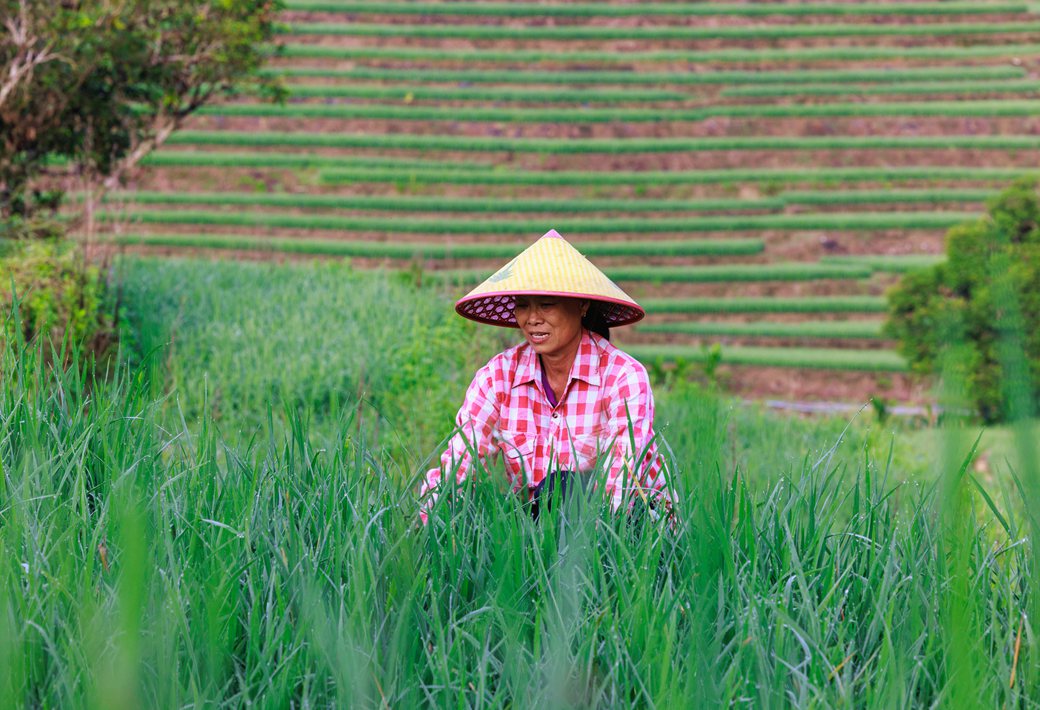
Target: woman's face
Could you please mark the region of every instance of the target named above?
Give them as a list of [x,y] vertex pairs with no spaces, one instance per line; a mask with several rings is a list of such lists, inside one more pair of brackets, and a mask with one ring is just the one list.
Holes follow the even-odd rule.
[[582,299],[563,297],[530,295],[516,297],[514,312],[516,321],[527,341],[539,355],[548,356],[567,354],[580,341],[582,329],[581,319],[589,307],[589,302]]

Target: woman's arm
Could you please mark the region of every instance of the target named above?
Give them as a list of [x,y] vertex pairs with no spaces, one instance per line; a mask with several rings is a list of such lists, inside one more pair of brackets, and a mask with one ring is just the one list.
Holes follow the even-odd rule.
[[427,471],[420,492],[420,517],[424,525],[427,521],[427,511],[437,498],[437,489],[448,472],[455,471],[456,481],[461,484],[468,475],[474,453],[483,460],[491,451],[493,433],[499,421],[499,408],[493,373],[494,360],[479,370],[468,387],[463,403],[456,416],[456,432],[450,440],[446,449],[440,457],[440,465]]
[[634,361],[618,378],[608,394],[609,434],[612,438],[610,452],[611,457],[606,488],[614,511],[620,508],[627,493],[634,499],[651,499],[670,508],[672,503],[671,491],[666,481],[654,434],[654,402],[648,376],[644,367]]

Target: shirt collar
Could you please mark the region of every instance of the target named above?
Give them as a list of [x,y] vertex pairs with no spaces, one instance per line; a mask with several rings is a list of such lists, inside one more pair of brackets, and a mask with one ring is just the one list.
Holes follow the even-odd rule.
[[[583,329],[582,339],[579,344],[568,380],[581,380],[592,386],[597,386],[601,385],[600,374],[600,349],[595,340],[587,329]],[[512,380],[512,387],[533,382],[540,382],[537,354],[529,344],[525,344]]]

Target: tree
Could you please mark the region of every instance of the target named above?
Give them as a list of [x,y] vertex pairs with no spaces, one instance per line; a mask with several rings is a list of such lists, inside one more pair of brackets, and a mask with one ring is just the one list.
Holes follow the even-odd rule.
[[1040,399],[1040,197],[1036,178],[1021,179],[989,202],[987,216],[951,229],[946,238],[947,262],[926,270],[910,273],[889,294],[889,317],[885,331],[899,341],[901,351],[917,372],[936,373],[943,369],[944,359],[955,345],[958,356],[946,359],[948,374],[960,378],[984,421],[1002,421],[1015,412],[1009,402],[1016,397],[1034,412]]
[[250,82],[255,89],[278,96],[278,84],[254,76],[265,57],[265,43],[272,37],[279,4],[276,0],[0,0],[3,34],[0,38],[0,220],[15,232],[33,213],[56,207],[61,192],[42,189],[51,183],[37,180],[57,163],[81,179],[86,192],[85,211],[88,233],[92,231],[92,215],[98,201],[150,152],[162,144],[184,119],[201,106]]

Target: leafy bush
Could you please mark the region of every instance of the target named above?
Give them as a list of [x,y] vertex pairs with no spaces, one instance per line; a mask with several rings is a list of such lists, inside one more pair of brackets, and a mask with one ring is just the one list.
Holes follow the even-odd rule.
[[66,340],[95,349],[103,345],[110,330],[103,306],[105,285],[97,267],[85,265],[83,254],[77,246],[69,242],[52,240],[29,240],[11,243],[9,251],[0,258],[0,301],[7,313],[16,297],[18,302],[18,318],[6,318],[0,338],[13,338],[18,330],[26,341],[39,338],[58,346]]
[[[1040,199],[1037,178],[1021,179],[990,202],[987,216],[952,228],[947,235],[947,262],[907,275],[889,295],[889,319],[885,331],[900,341],[900,348],[916,372],[935,373],[942,369],[951,343],[965,346],[959,358],[947,360],[951,375],[962,378],[968,394],[984,420],[997,421],[1008,417],[1007,394],[1010,387],[1026,387],[1034,404],[1040,397]],[[1025,382],[1018,381],[1001,352],[1004,342],[1023,349],[1027,361]]]

